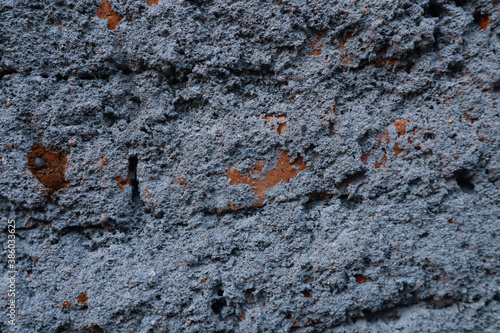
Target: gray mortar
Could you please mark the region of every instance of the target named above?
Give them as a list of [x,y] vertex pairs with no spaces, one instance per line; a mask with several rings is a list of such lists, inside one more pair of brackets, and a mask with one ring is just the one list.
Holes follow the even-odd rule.
[[[114,11],[125,17],[114,31],[108,30],[106,20],[95,17],[100,0],[0,0],[0,214],[2,221],[2,246],[6,251],[7,219],[17,220],[17,326],[7,325],[7,255],[1,261],[2,332],[497,332],[500,328],[500,225],[500,125],[498,100],[500,88],[500,7],[495,0],[258,1],[161,1],[149,7],[144,0],[109,0]],[[308,167],[289,182],[271,188],[262,207],[227,211],[228,204],[250,207],[257,199],[248,185],[231,186],[225,172],[234,165],[239,171],[251,170],[259,158],[274,163],[280,150],[305,160]],[[51,195],[27,168],[27,156],[34,142],[67,155],[67,187]],[[121,192],[115,177],[126,179],[131,158],[137,157],[137,191],[127,183]],[[287,130],[280,136],[263,118],[270,115],[287,117]],[[408,120],[406,134],[398,138],[394,121]],[[319,32],[321,36],[321,55],[309,55]],[[477,24],[480,15],[491,15],[486,31]],[[391,143],[376,147],[385,130]],[[76,302],[82,291],[89,297],[86,306]],[[381,66],[380,57],[395,60],[394,65]],[[374,167],[386,155],[385,167]],[[360,158],[370,150],[366,165]],[[403,150],[396,158],[395,143]]]

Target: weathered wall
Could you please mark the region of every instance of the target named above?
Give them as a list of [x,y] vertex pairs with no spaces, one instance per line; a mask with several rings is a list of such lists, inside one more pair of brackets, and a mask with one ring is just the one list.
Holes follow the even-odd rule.
[[[257,1],[97,0],[1,0],[0,5],[0,171],[2,246],[6,249],[6,219],[17,220],[17,329],[2,320],[0,331],[43,332],[495,332],[500,329],[499,244],[500,129],[499,108],[500,74],[499,5],[497,0]],[[1,273],[1,302],[5,319],[7,274]],[[7,271],[6,260],[1,259],[2,271]]]

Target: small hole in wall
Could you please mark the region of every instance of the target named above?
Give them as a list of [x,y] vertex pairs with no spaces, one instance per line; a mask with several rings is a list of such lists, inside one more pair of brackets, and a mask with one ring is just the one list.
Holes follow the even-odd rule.
[[500,92],[500,78],[498,79],[495,81],[494,81],[492,85],[493,87],[494,92]]
[[464,193],[470,194],[474,193],[474,189],[475,189],[474,185],[472,182],[471,178],[467,177],[464,175],[458,175],[456,179],[458,185]]
[[227,305],[227,303],[225,299],[221,298],[222,299],[219,299],[214,302],[213,302],[211,307],[214,313],[216,314],[220,314],[223,308],[223,307]]
[[432,140],[436,138],[436,135],[433,133],[425,133],[424,135],[424,139],[427,140]]
[[100,326],[96,324],[92,324],[90,327],[90,331],[93,333],[103,333],[104,331]]
[[460,7],[464,7],[469,1],[470,0],[456,0],[454,1],[456,5],[456,6]]
[[456,62],[458,63],[453,63],[448,65],[448,69],[447,74],[449,78],[452,78],[460,74],[464,68],[464,66],[462,63]]
[[217,294],[219,296],[223,296],[224,292],[224,290],[220,289],[218,289]]
[[437,3],[433,2],[431,2],[425,10],[425,16],[430,17],[440,17],[444,14],[444,10],[443,6]]
[[250,298],[250,297],[252,294],[254,290],[255,289],[250,289],[246,291],[245,294],[245,298],[248,298],[246,299]]

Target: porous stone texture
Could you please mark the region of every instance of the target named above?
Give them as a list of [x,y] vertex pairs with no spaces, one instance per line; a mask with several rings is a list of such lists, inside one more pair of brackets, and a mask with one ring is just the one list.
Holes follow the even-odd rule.
[[7,219],[17,220],[17,326],[7,325],[7,259],[1,261],[2,332],[496,332],[500,329],[500,190],[500,128],[499,109],[500,75],[500,7],[497,0],[346,0],[339,1],[111,0],[1,0],[0,5],[0,206],[3,250],[7,248]]

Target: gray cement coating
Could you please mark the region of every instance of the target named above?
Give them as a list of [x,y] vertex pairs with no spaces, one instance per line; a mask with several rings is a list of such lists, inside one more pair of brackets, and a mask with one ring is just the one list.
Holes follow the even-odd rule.
[[[497,0],[264,1],[182,0],[1,0],[0,7],[0,205],[2,254],[0,279],[1,332],[498,332],[500,328],[500,148],[499,94],[500,90],[500,6]],[[15,219],[17,241],[16,326],[8,325],[7,219]]]

